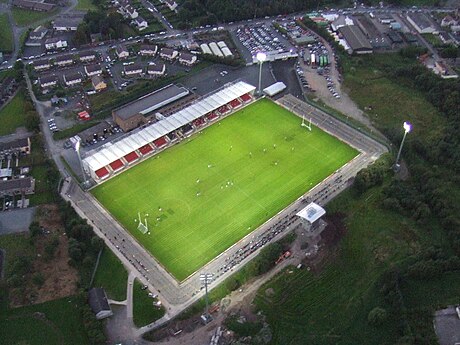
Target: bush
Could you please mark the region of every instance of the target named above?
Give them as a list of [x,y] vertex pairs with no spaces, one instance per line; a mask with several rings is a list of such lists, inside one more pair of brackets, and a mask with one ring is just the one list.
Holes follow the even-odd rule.
[[227,279],[225,284],[228,290],[233,291],[234,291],[240,287],[241,286],[240,282],[236,279],[232,277],[231,277]]
[[374,326],[378,326],[382,324],[386,319],[387,318],[387,314],[386,310],[380,307],[376,307],[370,311],[368,315],[368,323]]
[[40,287],[44,284],[45,280],[42,274],[43,273],[37,272],[39,273],[35,273],[32,278],[32,282],[37,286]]

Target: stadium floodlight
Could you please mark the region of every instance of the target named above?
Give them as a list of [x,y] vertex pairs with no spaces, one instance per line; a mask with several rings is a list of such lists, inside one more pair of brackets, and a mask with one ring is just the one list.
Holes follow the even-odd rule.
[[262,93],[261,85],[262,75],[262,66],[264,61],[266,60],[267,56],[264,52],[259,52],[256,54],[256,58],[259,63],[259,81],[258,94],[261,95]]
[[208,284],[210,284],[213,280],[213,274],[207,273],[204,273],[200,274],[200,280],[202,285],[204,285],[205,289],[205,294],[206,308],[205,315],[206,321],[207,323],[210,317],[209,310],[208,290]]
[[403,123],[404,133],[400,146],[396,159],[394,167],[395,171],[398,171],[400,167],[399,161],[401,154],[404,142],[407,134],[412,130],[412,126],[410,122],[406,121]]
[[86,176],[86,174],[83,165],[80,152],[81,142],[81,138],[79,137],[77,137],[74,143],[74,148],[77,155],[82,172],[83,181],[82,184],[84,187],[87,181]]

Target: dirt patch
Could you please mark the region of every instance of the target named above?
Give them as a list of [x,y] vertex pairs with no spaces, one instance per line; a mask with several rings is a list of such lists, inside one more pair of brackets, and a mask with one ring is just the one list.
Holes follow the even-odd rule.
[[[58,209],[57,205],[52,204],[50,205],[43,205],[38,208],[36,218],[42,228],[42,232],[35,237],[34,244],[36,251],[36,256],[33,261],[31,272],[26,278],[26,283],[20,288],[10,290],[9,298],[11,307],[19,307],[25,305],[42,303],[48,301],[68,296],[73,295],[77,292],[78,272],[75,268],[69,266],[68,245],[68,240],[65,235],[64,228]],[[51,246],[55,249],[53,251],[49,250]]]
[[268,297],[270,297],[274,296],[275,292],[273,288],[269,288],[265,290],[265,295]]

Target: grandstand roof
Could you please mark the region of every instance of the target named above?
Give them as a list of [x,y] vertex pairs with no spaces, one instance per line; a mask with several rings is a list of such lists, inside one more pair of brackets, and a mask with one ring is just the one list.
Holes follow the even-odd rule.
[[233,84],[227,85],[220,90],[212,94],[205,96],[189,106],[175,113],[170,116],[148,126],[134,131],[128,134],[118,141],[110,142],[95,150],[89,152],[83,160],[85,167],[95,171],[105,166],[131,152],[181,127],[226,104],[236,98],[255,90],[255,87],[245,82],[240,81]]
[[326,212],[321,206],[313,202],[312,202],[303,209],[296,214],[298,216],[306,220],[310,223],[312,224],[325,214]]
[[119,108],[114,110],[114,114],[119,117],[123,119],[127,119],[134,115],[139,113],[144,115],[152,111],[172,102],[189,94],[190,93],[186,88],[177,86],[173,84],[170,84],[160,89],[150,93],[142,97]]

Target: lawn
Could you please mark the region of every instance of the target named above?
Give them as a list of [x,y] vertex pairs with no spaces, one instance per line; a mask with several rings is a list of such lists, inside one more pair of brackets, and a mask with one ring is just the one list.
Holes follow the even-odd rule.
[[44,20],[49,17],[56,13],[56,9],[50,12],[40,12],[30,11],[22,9],[16,8],[12,8],[12,12],[14,20],[18,26],[27,26],[31,25],[35,22],[39,21]]
[[[82,322],[80,313],[77,306],[77,302],[75,297],[69,297],[40,304],[15,309],[1,310],[0,315],[0,329],[2,330],[0,338],[0,345],[22,344],[35,345],[49,344],[50,345],[59,345],[64,344],[73,345],[88,344],[89,342],[81,326]],[[43,313],[43,318],[35,314],[36,313]]]
[[7,52],[11,52],[13,49],[13,37],[10,25],[6,14],[0,14],[0,26],[4,29],[0,30],[0,49],[3,53]]
[[134,324],[138,327],[142,327],[159,319],[166,313],[163,307],[159,308],[153,306],[153,302],[158,301],[148,296],[148,290],[141,290],[142,284],[137,280],[135,280],[133,291],[133,318]]
[[95,5],[93,4],[92,0],[78,0],[78,3],[76,7],[75,6],[75,10],[84,11],[95,10],[97,9]]
[[21,126],[25,126],[25,122],[24,101],[25,101],[24,96],[22,92],[18,92],[14,98],[0,111],[0,124],[1,122],[0,131],[0,135],[5,135],[10,134],[15,132],[16,128]]
[[109,298],[115,300],[122,301],[126,299],[126,289],[128,274],[126,270],[119,259],[111,252],[109,248],[105,247],[101,256],[98,268],[94,279],[93,286],[96,287],[103,287],[105,290]]
[[[315,127],[311,132],[300,126],[300,119],[288,111],[267,100],[251,105],[189,139],[142,163],[97,187],[92,192],[96,197],[146,249],[150,251],[178,280],[183,280],[264,222],[357,155],[357,151]],[[148,219],[150,231],[144,235],[137,229],[138,212]]]

